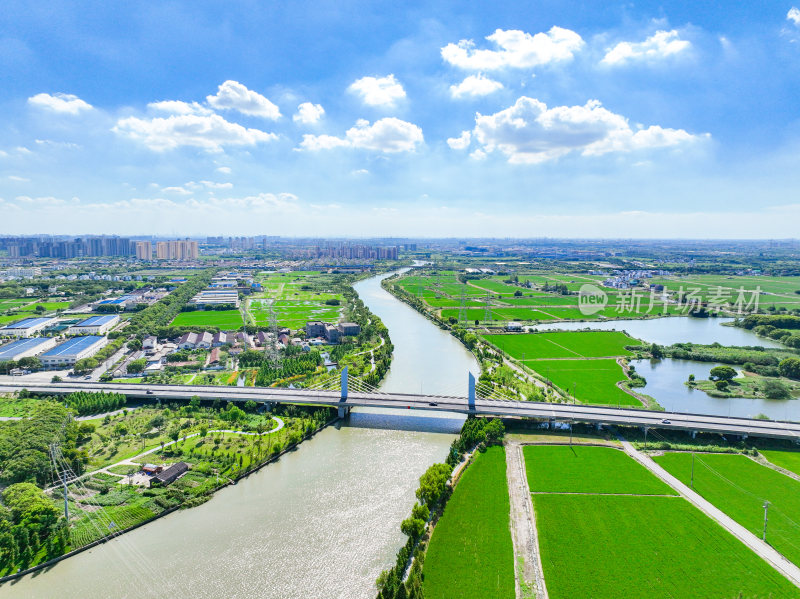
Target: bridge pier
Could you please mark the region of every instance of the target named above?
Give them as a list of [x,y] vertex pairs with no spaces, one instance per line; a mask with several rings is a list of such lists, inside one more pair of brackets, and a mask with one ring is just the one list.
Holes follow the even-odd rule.
[[601,431],[603,426],[603,423],[598,423],[600,422],[596,423],[596,429],[597,431]]
[[691,434],[692,439],[695,439],[697,434],[697,431],[692,429]]

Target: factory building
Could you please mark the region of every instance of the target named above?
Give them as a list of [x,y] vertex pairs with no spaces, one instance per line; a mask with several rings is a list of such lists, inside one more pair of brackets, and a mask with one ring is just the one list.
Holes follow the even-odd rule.
[[114,326],[118,323],[120,319],[118,315],[103,315],[99,316],[94,316],[84,320],[72,326],[68,330],[68,334],[73,335],[103,335]]
[[72,366],[79,360],[93,356],[96,353],[106,344],[106,338],[102,336],[82,336],[72,338],[51,349],[40,356],[44,368],[51,369],[68,368]]
[[35,338],[22,339],[0,346],[0,362],[13,361],[17,361],[22,358],[29,357],[33,357],[55,346],[55,338],[49,337],[33,337]]
[[55,321],[57,319],[50,317],[44,317],[40,318],[28,318],[5,326],[0,329],[0,336],[10,336],[24,338],[31,337],[40,332]]

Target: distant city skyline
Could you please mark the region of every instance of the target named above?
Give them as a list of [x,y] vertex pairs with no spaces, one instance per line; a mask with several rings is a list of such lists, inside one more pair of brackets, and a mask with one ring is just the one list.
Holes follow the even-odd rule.
[[0,234],[104,234],[207,237],[220,234],[340,237],[518,237],[752,239],[797,237],[800,178],[800,11],[795,3],[694,5],[680,2],[590,3],[574,9],[558,3],[470,5],[441,2],[390,4],[323,2],[307,5],[174,2],[162,5],[127,5],[56,0],[43,5],[8,0],[2,15],[0,109]]

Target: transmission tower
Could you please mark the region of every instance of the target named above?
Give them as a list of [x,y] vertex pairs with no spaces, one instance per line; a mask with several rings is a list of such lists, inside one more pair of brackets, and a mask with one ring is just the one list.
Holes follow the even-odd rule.
[[458,321],[463,325],[461,326],[466,326],[467,315],[466,296],[465,288],[462,286],[460,298],[460,303],[458,317]]
[[271,339],[268,348],[268,359],[274,369],[279,369],[281,365],[282,355],[278,347],[278,327],[277,314],[274,308],[274,303],[270,305],[269,314],[269,330],[271,334]]
[[62,463],[63,458],[60,447],[57,443],[50,444],[50,456],[55,472],[56,476],[58,476],[63,488],[64,510],[65,521],[69,526],[68,490],[67,483],[67,474],[65,469],[61,468],[59,473],[58,464]]
[[492,322],[492,312],[490,304],[490,292],[487,292],[485,300],[484,313],[484,322]]

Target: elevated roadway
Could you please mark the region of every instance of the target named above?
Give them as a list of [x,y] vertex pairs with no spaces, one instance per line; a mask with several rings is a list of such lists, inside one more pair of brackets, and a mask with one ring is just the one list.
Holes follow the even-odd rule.
[[121,393],[132,399],[188,400],[195,396],[207,401],[216,400],[239,403],[247,401],[315,405],[339,408],[342,415],[354,407],[371,407],[422,410],[505,417],[534,418],[558,422],[575,422],[655,428],[786,439],[800,442],[800,423],[743,418],[632,409],[621,409],[605,406],[486,399],[474,395],[473,386],[470,397],[444,396],[376,392],[372,393],[255,387],[132,384],[91,382],[86,380],[71,382],[0,382],[0,392],[13,392],[25,388],[37,394],[64,395],[77,391],[101,391]]

